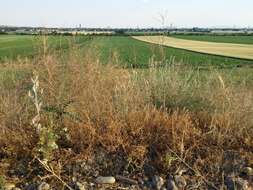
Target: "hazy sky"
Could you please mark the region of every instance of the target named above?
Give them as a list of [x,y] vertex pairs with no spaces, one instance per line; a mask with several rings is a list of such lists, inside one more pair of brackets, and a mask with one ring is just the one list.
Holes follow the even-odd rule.
[[52,26],[61,27],[74,27],[80,24],[84,27],[162,27],[163,23],[160,15],[163,15],[165,21],[164,25],[168,26],[172,23],[175,27],[190,27],[194,26],[203,27],[218,27],[233,26],[242,27],[253,26],[253,0],[5,0],[1,0],[0,7],[0,25],[38,26],[44,26],[48,27]]

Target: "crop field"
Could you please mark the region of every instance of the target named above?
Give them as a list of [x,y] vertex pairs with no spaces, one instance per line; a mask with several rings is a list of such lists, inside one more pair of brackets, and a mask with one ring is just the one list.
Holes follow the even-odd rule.
[[[59,50],[66,49],[73,45],[77,45],[82,52],[90,49],[99,56],[104,63],[108,63],[112,60],[118,64],[128,67],[139,68],[148,67],[151,62],[155,63],[159,65],[174,62],[181,64],[188,64],[196,66],[206,66],[204,65],[220,66],[251,65],[253,61],[210,55],[169,47],[164,47],[157,45],[143,42],[130,37],[122,37],[112,36],[100,37],[96,36],[90,37],[85,36],[71,37],[66,37],[52,36],[47,38],[47,46],[52,50]],[[20,57],[31,56],[35,55],[43,51],[43,41],[42,37],[30,36],[0,36],[0,60],[7,59],[12,59],[18,56]]]
[[133,37],[136,39],[147,42],[166,46],[182,49],[203,53],[217,55],[231,57],[245,59],[252,59],[253,61],[253,45],[244,44],[222,43],[217,43],[200,41],[190,40],[180,39],[171,37],[161,36],[139,36],[137,37]]
[[20,57],[32,56],[37,54],[41,52],[44,47],[42,46],[46,45],[49,49],[53,50],[58,49],[63,49],[67,48],[71,44],[81,44],[88,39],[86,38],[88,37],[78,37],[74,38],[74,37],[59,36],[55,37],[53,36],[45,37],[45,40],[46,44],[42,44],[44,43],[44,37],[25,35],[0,35],[0,60],[6,59],[10,59],[15,58],[19,56]]
[[189,40],[204,41],[212,42],[227,43],[245,44],[253,44],[253,35],[245,36],[247,35],[169,35],[176,38]]

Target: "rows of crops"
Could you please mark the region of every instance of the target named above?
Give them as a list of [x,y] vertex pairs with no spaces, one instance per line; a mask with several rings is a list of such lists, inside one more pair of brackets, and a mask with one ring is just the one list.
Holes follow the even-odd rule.
[[[105,64],[113,60],[119,64],[129,67],[137,67],[139,68],[146,67],[151,63],[161,64],[168,63],[172,63],[198,65],[233,65],[252,64],[252,61],[205,54],[169,47],[165,47],[136,40],[130,37],[118,37],[114,36],[108,37],[87,37],[83,36],[75,37],[70,37],[52,36],[47,38],[47,48],[54,50],[55,49],[65,49],[77,44],[79,45],[81,50],[84,51],[90,50],[98,55]],[[0,60],[6,58],[15,58],[18,56],[29,56],[37,54],[44,49],[44,41],[43,37],[33,36],[0,36]]]

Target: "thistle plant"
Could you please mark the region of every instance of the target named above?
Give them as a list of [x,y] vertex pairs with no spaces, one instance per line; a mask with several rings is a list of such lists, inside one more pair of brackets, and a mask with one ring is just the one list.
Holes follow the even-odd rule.
[[40,90],[39,92],[39,82],[38,75],[35,75],[35,77],[31,79],[31,80],[33,84],[32,90],[29,91],[29,96],[33,102],[35,106],[36,110],[36,115],[32,120],[32,124],[35,128],[37,133],[39,134],[41,131],[41,123],[40,125],[41,115],[42,101],[38,96],[43,94],[43,90]]
[[43,89],[40,89],[39,83],[39,79],[38,75],[35,75],[31,80],[33,84],[32,90],[29,91],[29,96],[33,102],[34,105],[36,110],[36,116],[32,119],[32,123],[30,123],[34,126],[38,136],[39,136],[38,150],[39,152],[42,156],[44,161],[47,162],[51,155],[54,150],[58,148],[58,147],[56,143],[57,135],[54,133],[53,128],[53,122],[50,123],[49,127],[43,126],[42,127],[41,120],[41,115],[42,107],[43,103],[41,98],[43,94]]

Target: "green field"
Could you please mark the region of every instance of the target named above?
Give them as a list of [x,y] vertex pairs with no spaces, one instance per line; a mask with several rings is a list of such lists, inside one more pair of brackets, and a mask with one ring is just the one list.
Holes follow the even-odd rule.
[[[173,48],[160,46],[138,41],[130,37],[118,37],[114,36],[108,37],[86,37],[82,36],[76,37],[68,37],[52,36],[47,38],[49,49],[53,50],[58,49],[66,49],[72,44],[76,44],[80,45],[82,51],[90,50],[98,55],[104,63],[107,63],[113,61],[126,67],[140,68],[147,67],[151,62],[158,65],[167,63],[188,64],[198,66],[210,65],[221,66],[247,65],[253,63],[253,61],[210,55]],[[0,37],[0,61],[10,57],[12,59],[18,56],[24,57],[25,56],[30,56],[38,54],[43,48],[43,41],[42,37],[34,36],[24,36],[4,35]]]
[[228,43],[245,44],[253,44],[253,36],[239,36],[233,35],[235,36],[229,35],[172,35],[170,36],[175,37],[177,38],[190,40],[203,41],[213,42],[224,43]]
[[[7,59],[11,59],[15,58],[19,56],[21,57],[30,56],[36,55],[42,51],[44,44],[43,46],[44,41],[43,37],[38,36],[22,35],[0,35],[0,60]],[[55,36],[48,36],[50,37],[45,37],[46,41],[46,46],[51,50],[60,49],[64,49],[68,48],[70,44],[81,44],[88,39],[84,37],[77,37]]]
[[92,40],[92,44],[96,46],[99,53],[102,58],[107,63],[111,58],[112,53],[115,52],[119,59],[120,64],[128,65],[132,65],[134,67],[146,67],[152,58],[158,63],[171,62],[182,64],[189,64],[197,66],[210,65],[219,65],[217,66],[226,65],[231,65],[252,64],[253,61],[250,61],[210,55],[192,52],[186,50],[176,49],[177,48],[164,47],[135,40],[129,37],[97,37]]

